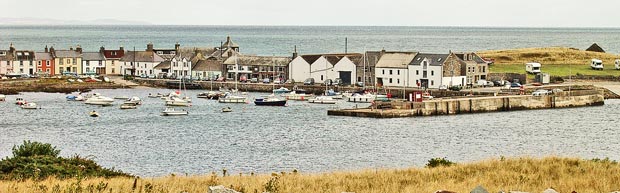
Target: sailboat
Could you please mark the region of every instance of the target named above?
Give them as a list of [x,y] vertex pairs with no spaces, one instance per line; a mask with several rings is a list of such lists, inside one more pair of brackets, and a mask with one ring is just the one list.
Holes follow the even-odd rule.
[[239,69],[238,62],[238,57],[236,54],[235,59],[235,70],[236,68],[235,75],[235,89],[234,91],[225,93],[223,97],[220,96],[218,100],[219,103],[246,103],[246,97],[240,96],[238,94],[238,73]]
[[[315,98],[307,100],[310,102],[308,103],[321,104],[335,104],[337,101],[330,96],[328,96],[328,85],[329,84],[325,83],[325,93],[323,96],[319,96]],[[327,77],[329,69],[327,62],[327,60],[325,60],[325,76],[326,80],[328,80]]]
[[[175,91],[177,92],[170,93],[170,94],[166,100],[166,106],[184,106],[188,107],[191,106],[191,98],[187,96],[183,97],[180,96],[180,91]],[[182,76],[179,82],[179,89],[183,88],[185,93],[186,91],[187,93],[186,87],[184,81],[184,76]],[[190,78],[191,76],[191,65],[190,67]],[[180,73],[184,70],[182,69]],[[183,64],[184,68],[185,64]]]
[[[275,92],[275,84],[272,84],[272,94],[264,98],[256,98],[254,102],[257,106],[286,106],[286,104],[287,100],[276,97]],[[277,74],[277,71],[275,67],[275,61],[271,61],[273,62],[273,68],[276,73],[274,73],[274,81]]]

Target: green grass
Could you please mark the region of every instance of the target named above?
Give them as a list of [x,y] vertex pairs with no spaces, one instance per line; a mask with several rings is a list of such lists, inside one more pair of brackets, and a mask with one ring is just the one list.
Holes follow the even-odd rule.
[[[561,76],[565,77],[571,75],[575,75],[579,74],[584,75],[609,76],[609,75],[616,76],[620,76],[620,70],[615,70],[613,65],[606,65],[604,70],[592,70],[589,65],[585,65],[581,64],[577,65],[557,64],[543,64],[541,68],[543,73],[548,73],[552,76]],[[490,72],[495,73],[519,73],[521,74],[526,73],[524,64],[496,64],[490,66]],[[528,79],[533,77],[532,75],[528,74]]]

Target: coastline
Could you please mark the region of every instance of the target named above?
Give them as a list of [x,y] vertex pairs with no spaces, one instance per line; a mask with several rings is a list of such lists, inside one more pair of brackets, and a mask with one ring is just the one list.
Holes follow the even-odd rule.
[[539,192],[551,187],[559,192],[567,192],[576,191],[580,193],[609,192],[620,190],[620,186],[617,182],[620,177],[620,165],[615,161],[607,159],[599,159],[587,160],[576,158],[547,157],[543,158],[502,158],[448,166],[440,166],[432,168],[372,169],[354,171],[340,171],[325,173],[308,174],[301,172],[289,171],[277,173],[256,175],[244,173],[228,174],[223,178],[221,172],[200,176],[172,175],[152,178],[127,178],[123,177],[107,179],[103,178],[69,179],[62,180],[51,178],[40,181],[0,181],[0,190],[5,190],[16,193],[29,192],[48,192],[53,189],[66,190],[78,188],[98,190],[105,192],[207,192],[210,186],[222,185],[240,192],[294,192],[298,193],[311,192],[354,192],[358,193],[391,192],[434,192],[438,190],[448,190],[456,192],[468,192],[480,185],[490,192],[507,191],[520,191]]

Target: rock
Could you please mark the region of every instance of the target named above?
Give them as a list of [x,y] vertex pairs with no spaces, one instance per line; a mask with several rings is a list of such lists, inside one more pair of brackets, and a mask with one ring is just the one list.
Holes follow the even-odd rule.
[[470,193],[489,193],[488,191],[481,186],[477,186],[477,187],[473,189]]
[[234,190],[230,189],[229,189],[222,185],[218,185],[220,186],[210,186],[207,193],[241,193]]
[[543,193],[559,193],[557,191],[551,188],[548,189],[542,192]]

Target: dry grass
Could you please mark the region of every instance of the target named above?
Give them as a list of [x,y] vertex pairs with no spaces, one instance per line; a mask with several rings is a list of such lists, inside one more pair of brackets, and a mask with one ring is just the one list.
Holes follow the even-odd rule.
[[578,64],[589,65],[590,60],[594,58],[601,59],[605,65],[609,65],[613,66],[615,59],[619,59],[619,56],[613,54],[584,51],[571,48],[559,47],[550,47],[548,48],[528,48],[507,50],[485,51],[478,52],[479,55],[483,57],[495,59],[495,64],[518,64],[522,65],[528,62],[539,62],[543,64],[543,67],[546,64]]
[[[542,159],[520,158],[501,160],[491,160],[453,166],[428,169],[424,168],[416,168],[396,170],[370,170],[354,172],[339,172],[319,174],[280,174],[271,187],[279,190],[274,192],[298,193],[307,192],[338,192],[349,191],[360,193],[395,192],[433,192],[440,189],[445,189],[460,192],[468,192],[478,185],[483,185],[490,192],[496,192],[500,190],[517,190],[535,192],[539,192],[551,186],[560,192],[570,192],[574,190],[580,193],[609,192],[620,189],[620,164],[608,161],[589,161],[577,159],[552,157]],[[273,179],[272,175],[242,176],[237,175],[224,177],[208,176],[192,176],[188,177],[174,176],[138,180],[134,188],[134,179],[127,178],[71,180],[63,180],[49,179],[38,182],[28,181],[24,182],[4,181],[0,182],[0,192],[28,193],[35,192],[51,192],[55,189],[64,192],[81,188],[86,192],[91,189],[97,192],[97,185],[104,192],[172,192],[176,193],[186,191],[190,193],[205,193],[209,185],[222,185],[246,192],[264,192],[268,182]]]

